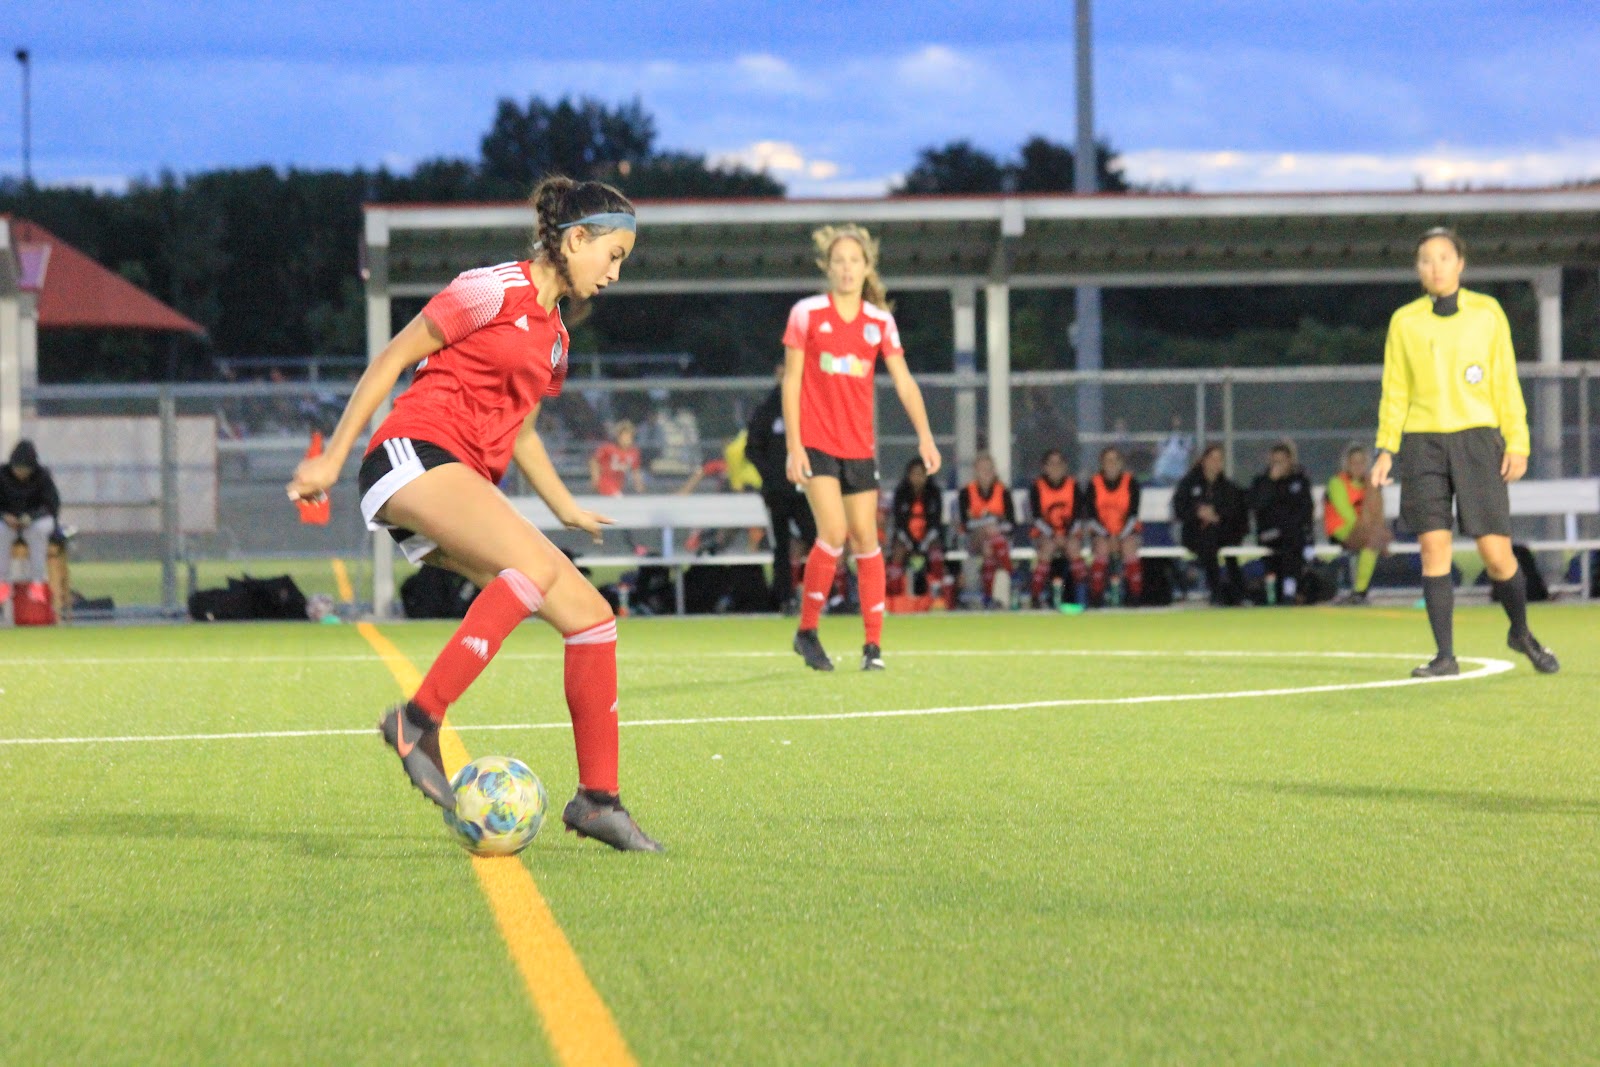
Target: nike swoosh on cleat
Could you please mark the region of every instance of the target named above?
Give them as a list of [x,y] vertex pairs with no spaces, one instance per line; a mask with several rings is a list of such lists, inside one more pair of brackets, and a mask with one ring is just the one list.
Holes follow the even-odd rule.
[[396,729],[396,750],[402,759],[407,758],[416,746],[416,742],[408,743],[404,740],[403,727],[405,716],[403,711],[397,714]]

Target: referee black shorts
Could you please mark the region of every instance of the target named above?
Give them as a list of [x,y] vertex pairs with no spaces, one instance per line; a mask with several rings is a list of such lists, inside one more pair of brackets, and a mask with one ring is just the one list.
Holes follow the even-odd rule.
[[875,458],[851,459],[840,458],[817,449],[807,447],[806,452],[812,476],[833,477],[840,482],[841,494],[846,496],[859,493],[877,491],[879,487],[879,472]]
[[1400,514],[1403,525],[1414,534],[1458,527],[1462,534],[1474,538],[1490,535],[1511,536],[1509,492],[1500,470],[1506,446],[1500,431],[1491,427],[1477,427],[1451,433],[1406,433],[1396,463],[1400,486]]

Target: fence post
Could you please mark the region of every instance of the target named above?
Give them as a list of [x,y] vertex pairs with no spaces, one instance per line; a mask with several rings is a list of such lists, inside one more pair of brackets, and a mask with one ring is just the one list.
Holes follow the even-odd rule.
[[1579,473],[1582,478],[1591,477],[1591,441],[1589,383],[1589,369],[1587,365],[1580,366],[1578,382]]
[[1206,384],[1203,378],[1195,383],[1195,439],[1196,454],[1194,458],[1198,461],[1199,451],[1206,447]]
[[157,403],[160,428],[160,494],[162,561],[162,605],[167,612],[175,612],[178,607],[177,584],[178,546],[180,536],[178,446],[176,404],[172,385],[162,385]]
[[1234,410],[1233,379],[1231,372],[1225,370],[1222,382],[1222,427],[1225,467],[1231,477],[1235,476]]

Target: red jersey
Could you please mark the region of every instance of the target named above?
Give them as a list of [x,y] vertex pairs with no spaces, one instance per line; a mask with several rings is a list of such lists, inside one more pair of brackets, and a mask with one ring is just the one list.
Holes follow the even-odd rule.
[[863,299],[860,312],[849,323],[839,316],[830,293],[800,300],[792,309],[783,339],[783,345],[804,351],[800,396],[800,433],[802,444],[842,459],[859,459],[875,457],[873,381],[878,357],[904,356],[894,316]]
[[596,488],[597,494],[607,496],[620,496],[623,492],[626,474],[631,471],[639,471],[641,462],[640,451],[635,447],[623,448],[613,442],[606,441],[597,448],[594,457],[599,469],[599,477]]
[[417,365],[410,386],[396,399],[392,410],[370,441],[368,453],[386,439],[402,437],[424,440],[446,449],[492,482],[499,482],[510,462],[514,443],[525,418],[544,398],[558,396],[568,368],[569,337],[556,308],[547,312],[539,305],[526,260],[466,271],[427,303],[422,313],[444,335],[446,346]]

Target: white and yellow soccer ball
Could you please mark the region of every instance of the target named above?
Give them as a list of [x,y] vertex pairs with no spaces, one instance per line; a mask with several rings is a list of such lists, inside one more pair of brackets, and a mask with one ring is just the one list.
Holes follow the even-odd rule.
[[460,769],[451,781],[456,803],[455,812],[444,812],[444,822],[464,848],[477,855],[490,856],[514,855],[527,847],[539,832],[548,808],[545,786],[526,764],[514,758],[502,756],[485,756],[474,760]]

